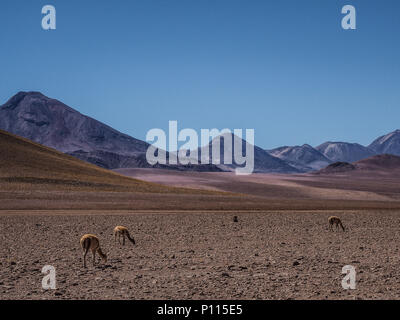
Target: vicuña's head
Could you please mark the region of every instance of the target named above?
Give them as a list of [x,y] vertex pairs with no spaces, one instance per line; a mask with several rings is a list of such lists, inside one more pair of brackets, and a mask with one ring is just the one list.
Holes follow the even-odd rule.
[[98,252],[105,264],[107,261],[107,255],[105,254],[100,250]]

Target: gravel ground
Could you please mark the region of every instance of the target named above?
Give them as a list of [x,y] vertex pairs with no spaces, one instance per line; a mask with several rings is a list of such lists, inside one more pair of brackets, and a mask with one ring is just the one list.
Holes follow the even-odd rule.
[[[0,250],[0,299],[396,299],[400,297],[400,258],[398,246],[400,242],[400,212],[390,211],[316,212],[201,213],[109,215],[67,215],[48,216],[32,215],[0,216],[1,237]],[[88,256],[88,268],[84,269],[79,239],[85,232],[99,235],[102,249],[108,256],[107,263],[98,262],[97,266],[92,265],[90,252]],[[136,241],[135,247],[127,240],[125,247],[114,243],[112,232],[115,225],[123,225],[129,228]],[[41,286],[43,275],[41,271],[46,264],[56,267],[57,290],[43,290]],[[341,272],[344,265],[353,265],[357,270],[356,290],[344,290],[340,284],[344,276]],[[332,214],[340,216],[348,230],[344,232],[332,232],[328,230],[327,218]],[[238,215],[238,223],[233,222],[233,215]]]

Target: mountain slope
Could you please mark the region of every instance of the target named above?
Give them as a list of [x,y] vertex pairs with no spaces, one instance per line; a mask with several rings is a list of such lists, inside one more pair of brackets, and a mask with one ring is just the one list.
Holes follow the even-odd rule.
[[[203,165],[199,164],[195,165],[185,165],[179,164],[175,165],[165,164],[158,164],[152,165],[148,164],[146,157],[146,153],[139,153],[133,156],[120,155],[116,153],[98,150],[98,151],[85,152],[81,150],[78,151],[66,153],[81,160],[97,165],[104,168],[149,168],[164,169],[182,171],[214,172],[220,172],[225,171],[215,165]],[[166,155],[168,162],[169,156],[169,152]]]
[[372,156],[376,154],[372,149],[368,148],[356,143],[336,142],[326,142],[316,147],[315,149],[322,153],[324,156],[333,162],[352,162],[367,158]]
[[380,171],[385,171],[389,172],[400,171],[400,157],[395,155],[387,154],[377,155],[372,157],[355,162],[354,164],[357,168],[361,170]]
[[362,174],[368,177],[379,174],[394,176],[400,175],[400,157],[398,156],[387,154],[383,154],[381,155],[376,155],[369,158],[358,161],[352,163],[342,162],[336,162],[317,172],[317,174],[328,174],[343,173]]
[[375,151],[376,153],[381,154],[387,154],[400,155],[400,129],[385,135],[378,138],[369,145],[369,148]]
[[287,162],[292,166],[299,170],[304,172],[321,169],[332,162],[317,150],[307,144],[302,145],[304,146],[286,146],[266,151],[270,154]]

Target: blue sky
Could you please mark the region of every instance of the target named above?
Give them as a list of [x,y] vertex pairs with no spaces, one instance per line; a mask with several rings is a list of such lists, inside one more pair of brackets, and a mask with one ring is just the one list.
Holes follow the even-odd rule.
[[[400,128],[400,2],[396,0],[325,0],[262,1],[248,0],[116,0],[110,1],[78,0],[2,0],[0,4],[0,105],[19,91],[39,91],[136,138],[145,139],[147,131],[153,128],[168,129],[168,120],[178,120],[179,128],[231,128],[255,128],[255,144],[265,148],[308,143],[315,146],[328,140],[356,142],[368,144],[378,136]],[[44,32],[41,27],[41,7],[47,4],[53,4],[57,11],[57,30]],[[341,25],[341,8],[348,3],[354,5],[357,11],[357,30],[342,30]]]

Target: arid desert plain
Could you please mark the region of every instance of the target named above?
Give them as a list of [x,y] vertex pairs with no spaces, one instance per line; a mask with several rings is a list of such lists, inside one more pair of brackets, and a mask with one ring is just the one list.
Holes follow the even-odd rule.
[[[169,170],[136,169],[114,172],[102,169],[23,139],[0,132],[0,145],[9,152],[0,154],[0,257],[0,299],[371,299],[398,299],[400,295],[400,256],[399,252],[400,234],[400,176],[393,159],[382,158],[383,165],[367,161],[360,172],[283,175],[257,174],[243,177],[228,173],[192,173]],[[92,265],[89,251],[87,268],[84,268],[79,240],[84,233],[95,233],[108,260],[105,264],[97,256],[96,266]],[[356,267],[356,290],[342,289],[342,268],[345,264]],[[42,268],[46,265],[54,266],[56,271],[56,290],[42,290]],[[126,226],[136,241],[135,245],[129,242],[124,246],[114,242],[113,229],[116,225]],[[328,231],[328,216],[340,216],[347,231]],[[391,168],[389,173],[381,168]]]
[[[50,212],[7,216],[1,215],[2,236],[1,253],[0,299],[371,299],[396,299],[400,296],[399,271],[400,258],[398,246],[400,217],[397,211],[375,210],[371,211],[261,212],[244,212],[236,213],[239,222],[233,223],[233,212],[198,212],[142,213],[116,212],[112,214],[96,212],[62,212],[63,216]],[[100,236],[103,251],[108,254],[108,261],[103,265],[100,261],[94,268],[89,260],[87,270],[82,267],[82,252],[79,246],[79,236],[89,231]],[[125,246],[114,243],[111,227],[118,224],[129,226],[136,241],[135,247],[128,241]],[[53,265],[56,269],[57,289],[45,291],[41,287],[42,277],[41,270],[44,265]],[[355,290],[344,290],[341,285],[343,265],[353,265],[357,272],[357,286]],[[348,232],[328,232],[326,217],[331,214],[339,214],[349,228]]]

